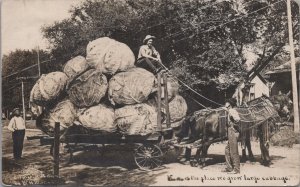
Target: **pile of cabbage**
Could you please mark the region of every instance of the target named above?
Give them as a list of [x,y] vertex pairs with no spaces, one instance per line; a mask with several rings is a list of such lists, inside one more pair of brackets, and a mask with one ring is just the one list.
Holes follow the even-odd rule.
[[[87,46],[87,52],[86,57],[80,56],[75,57],[66,62],[62,72],[53,72],[41,76],[31,90],[30,99],[32,110],[38,117],[37,125],[41,130],[50,135],[53,135],[55,122],[59,122],[61,127],[61,132],[73,126],[78,125],[85,129],[99,133],[120,133],[126,135],[140,135],[152,133],[157,130],[157,80],[154,74],[142,68],[135,67],[135,56],[129,47],[125,44],[107,37],[103,37],[90,42]],[[169,98],[164,98],[164,90],[162,89],[161,96],[163,100],[168,99],[170,108],[170,115],[172,126],[176,126],[186,117],[187,107],[185,99],[178,94],[179,86],[177,81],[169,75],[167,86]],[[165,112],[162,107],[161,112]]]

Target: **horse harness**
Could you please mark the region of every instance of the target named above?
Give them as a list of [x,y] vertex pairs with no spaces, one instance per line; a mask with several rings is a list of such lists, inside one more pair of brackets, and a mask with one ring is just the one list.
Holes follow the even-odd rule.
[[228,120],[228,113],[225,109],[221,108],[216,108],[218,109],[205,109],[194,113],[197,117],[196,121],[200,121],[204,126],[203,125],[202,133],[203,137],[202,140],[206,143],[208,139],[207,134],[207,127],[206,120],[207,116],[213,112],[215,112],[219,115],[218,118],[218,137],[212,142],[216,142],[219,140],[221,141],[227,139],[228,131],[228,124],[227,126]]
[[[261,125],[261,129],[263,137],[263,142],[268,142],[270,138],[270,134],[269,129],[270,128],[269,121],[270,117],[272,120],[276,114],[275,110],[271,109],[268,105],[267,101],[263,100],[259,103],[251,106],[236,108],[241,118],[239,123],[240,131],[240,135],[241,145],[245,145],[246,136],[249,131]],[[218,140],[223,140],[227,139],[228,133],[228,111],[222,108],[218,108],[216,109],[211,109],[202,111],[197,113],[198,117],[197,121],[200,120],[204,125],[202,135],[203,133],[203,141],[206,142],[207,140],[207,125],[205,122],[207,116],[213,111],[219,114],[218,121],[218,136],[214,142]],[[262,120],[258,120],[259,118],[258,114],[262,112],[265,112],[266,114]],[[246,116],[250,116],[249,119],[251,120],[246,120]],[[247,112],[246,114],[241,111]],[[263,109],[259,109],[260,106]]]

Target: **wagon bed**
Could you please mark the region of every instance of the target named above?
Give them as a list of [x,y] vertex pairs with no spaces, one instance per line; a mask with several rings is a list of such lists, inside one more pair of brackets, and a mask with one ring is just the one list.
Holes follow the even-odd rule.
[[[161,81],[163,78],[164,86],[164,94],[165,98],[168,98],[167,80],[167,74],[159,72],[157,75],[157,98],[159,98],[157,101],[157,130],[149,134],[129,135],[125,135],[118,132],[107,133],[98,133],[92,132],[88,130],[84,132],[76,131],[72,131],[70,127],[60,137],[60,124],[56,122],[53,137],[47,137],[43,136],[39,137],[26,137],[29,139],[40,139],[42,145],[52,145],[50,152],[54,157],[55,167],[54,169],[55,173],[59,173],[58,164],[59,166],[59,147],[60,143],[65,143],[67,149],[70,154],[70,162],[73,157],[73,152],[80,150],[81,146],[83,150],[88,147],[93,148],[93,147],[97,148],[98,145],[115,144],[115,145],[122,144],[133,144],[138,146],[134,151],[134,158],[137,165],[140,169],[145,170],[151,170],[161,166],[162,162],[163,153],[162,148],[164,145],[164,140],[168,139],[172,139],[173,135],[173,131],[170,127],[170,122],[169,103],[168,99],[164,100],[164,105],[161,99],[161,94],[162,88]],[[166,124],[167,128],[162,128],[162,117],[161,110],[164,106],[166,118]]]

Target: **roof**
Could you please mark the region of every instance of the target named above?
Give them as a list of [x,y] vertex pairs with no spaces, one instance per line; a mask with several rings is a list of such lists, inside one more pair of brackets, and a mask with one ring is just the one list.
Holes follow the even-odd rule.
[[252,82],[252,80],[256,77],[258,77],[265,85],[267,82],[267,80],[259,73],[258,73],[253,77],[252,75],[254,72],[250,74],[249,77],[252,78],[247,81]]
[[[281,65],[276,67],[272,70],[265,73],[266,75],[275,74],[289,72],[291,72],[291,62],[289,61]],[[299,71],[300,69],[300,57],[296,57],[298,58],[295,58],[296,67],[296,71]]]
[[[259,73],[258,72],[257,77],[261,79],[261,80],[265,85],[267,82],[267,80]],[[254,76],[253,80],[255,78]]]

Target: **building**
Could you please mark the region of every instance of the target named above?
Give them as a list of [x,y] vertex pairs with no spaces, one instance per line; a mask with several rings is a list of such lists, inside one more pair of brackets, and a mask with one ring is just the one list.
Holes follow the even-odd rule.
[[246,84],[243,82],[240,83],[236,89],[235,93],[234,93],[233,97],[237,99],[239,105],[242,105],[244,100],[244,102],[246,102],[262,96],[263,95],[269,96],[270,91],[269,90],[269,85],[267,81],[259,74],[258,74],[251,79],[253,80],[248,80],[251,82],[247,84]]
[[[289,60],[288,62],[276,67],[272,70],[267,72],[266,75],[266,79],[272,84],[271,88],[271,92],[270,95],[276,95],[280,92],[285,93],[287,93],[292,90],[291,68],[290,62]],[[298,93],[299,91],[299,82],[300,76],[299,78],[300,64],[300,57],[298,57],[294,60],[296,60],[296,67],[297,79]]]

